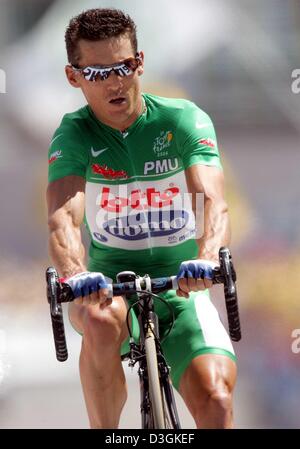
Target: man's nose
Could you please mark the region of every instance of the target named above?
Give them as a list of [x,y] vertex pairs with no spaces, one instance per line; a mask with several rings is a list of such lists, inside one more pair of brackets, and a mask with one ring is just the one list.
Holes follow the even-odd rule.
[[109,75],[107,79],[107,82],[109,82],[113,84],[117,83],[122,84],[123,84],[123,76],[122,76],[114,71],[115,70],[112,70]]
[[106,81],[105,79],[106,89],[111,92],[109,93],[117,94],[122,90],[124,86],[123,81],[123,77],[120,76],[112,72]]

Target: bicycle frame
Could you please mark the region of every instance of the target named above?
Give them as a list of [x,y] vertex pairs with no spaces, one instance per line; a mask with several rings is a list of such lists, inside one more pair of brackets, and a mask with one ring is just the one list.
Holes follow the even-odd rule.
[[[165,393],[165,401],[172,424],[173,428],[177,429],[181,429],[172,387],[169,378],[170,371],[162,351],[159,335],[159,324],[158,317],[154,310],[154,304],[153,297],[151,293],[151,281],[147,282],[147,276],[145,276],[146,282],[146,288],[135,303],[139,310],[138,318],[140,329],[140,338],[138,346],[132,339],[130,340],[129,366],[133,367],[138,361],[139,365],[138,373],[140,384],[140,398],[141,420],[142,428],[150,429],[159,428],[165,428],[165,412],[158,417],[155,408],[153,405],[155,395],[150,390],[148,369],[151,362],[147,357],[147,340],[154,337],[155,351],[155,356],[157,360],[158,373],[161,393],[156,395],[155,402],[162,402],[158,406],[162,411],[164,407],[163,398]],[[140,285],[139,278],[133,272],[122,272],[117,275],[117,281],[127,281],[136,279],[138,289]]]
[[[143,354],[142,360],[139,361],[139,369],[138,371],[140,383],[141,415],[141,420],[142,428],[155,428],[154,423],[154,419],[152,411],[149,388],[148,367],[145,351],[145,342],[148,337],[149,339],[149,334],[152,333],[159,338],[158,318],[153,309],[153,300],[151,296],[146,294],[140,296],[141,303],[139,303],[140,313],[138,319],[140,327],[140,344],[141,354]],[[156,350],[157,352],[157,345]]]

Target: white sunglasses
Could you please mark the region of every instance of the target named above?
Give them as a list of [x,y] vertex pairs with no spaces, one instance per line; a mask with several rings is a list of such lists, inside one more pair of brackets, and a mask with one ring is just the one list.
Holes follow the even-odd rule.
[[142,61],[140,54],[136,53],[135,57],[129,58],[117,63],[107,66],[102,66],[98,65],[94,66],[89,66],[82,68],[72,66],[73,70],[79,72],[83,75],[86,80],[91,81],[95,81],[99,79],[103,81],[107,79],[113,71],[117,75],[122,77],[131,75],[135,72],[139,65],[141,65]]

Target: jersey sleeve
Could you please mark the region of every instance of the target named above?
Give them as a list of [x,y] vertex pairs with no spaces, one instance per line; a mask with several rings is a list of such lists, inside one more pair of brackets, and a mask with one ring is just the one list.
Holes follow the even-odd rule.
[[188,102],[188,105],[184,108],[178,125],[179,139],[179,150],[183,163],[185,169],[195,164],[200,164],[218,167],[222,169],[221,163],[214,126],[209,116],[192,102]]
[[88,153],[84,145],[79,126],[70,119],[63,118],[61,125],[55,132],[49,147],[48,156],[48,181],[51,182],[69,175],[77,175],[85,178],[86,174],[86,170],[89,162],[89,158]]

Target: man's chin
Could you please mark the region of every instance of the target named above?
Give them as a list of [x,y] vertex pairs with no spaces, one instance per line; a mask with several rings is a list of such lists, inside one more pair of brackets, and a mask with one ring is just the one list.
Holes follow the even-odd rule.
[[114,109],[116,110],[111,110],[107,111],[106,116],[102,118],[102,122],[109,125],[110,126],[117,129],[122,130],[129,127],[133,122],[133,121],[135,121],[130,119],[131,115],[127,109],[123,110],[118,110]]
[[134,113],[133,108],[126,102],[119,105],[115,105],[107,104],[103,105],[103,102],[100,106],[99,103],[96,107],[92,107],[93,112],[100,121],[114,128],[122,130],[129,127],[137,118]]
[[120,107],[111,107],[107,108],[107,111],[108,115],[123,115],[130,116],[130,108],[127,103],[123,105],[118,106]]

